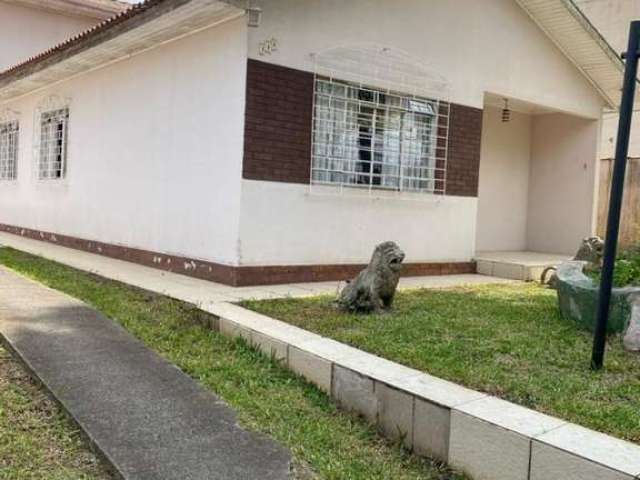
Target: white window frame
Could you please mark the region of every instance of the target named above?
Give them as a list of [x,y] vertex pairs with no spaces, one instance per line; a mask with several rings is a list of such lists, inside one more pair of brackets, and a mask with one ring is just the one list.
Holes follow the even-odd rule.
[[68,170],[69,148],[69,131],[70,103],[68,99],[64,99],[53,94],[41,102],[35,112],[34,121],[34,140],[33,145],[35,162],[34,169],[37,180],[43,182],[59,182],[66,179]]
[[445,186],[449,104],[438,100],[323,76],[316,75],[314,85],[314,105],[313,112],[311,184],[393,191],[445,194]]
[[20,125],[17,113],[12,111],[7,110],[0,117],[0,182],[16,181],[18,177],[19,141]]

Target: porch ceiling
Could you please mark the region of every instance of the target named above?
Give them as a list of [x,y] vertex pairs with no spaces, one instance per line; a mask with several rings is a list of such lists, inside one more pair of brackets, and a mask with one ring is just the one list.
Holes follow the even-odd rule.
[[611,108],[617,109],[620,103],[624,64],[618,55],[579,9],[572,0],[515,0],[557,46],[575,65],[595,87],[605,99]]
[[99,67],[131,56],[159,45],[206,28],[244,15],[245,11],[226,2],[215,0],[147,0],[104,22],[20,64],[0,73],[0,102],[10,100]]

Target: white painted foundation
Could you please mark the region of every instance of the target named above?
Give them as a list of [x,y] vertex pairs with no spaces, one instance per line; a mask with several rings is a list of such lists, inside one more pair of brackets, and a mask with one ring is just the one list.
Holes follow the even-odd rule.
[[382,192],[370,197],[357,190],[346,189],[342,194],[315,186],[244,180],[242,184],[242,202],[240,232],[240,259],[242,265],[278,264],[302,264],[367,263],[376,243],[388,240],[396,241],[406,253],[406,262],[437,261],[469,261],[474,254],[475,223],[477,199],[470,197],[437,196],[417,194],[403,194],[399,197],[387,196]]

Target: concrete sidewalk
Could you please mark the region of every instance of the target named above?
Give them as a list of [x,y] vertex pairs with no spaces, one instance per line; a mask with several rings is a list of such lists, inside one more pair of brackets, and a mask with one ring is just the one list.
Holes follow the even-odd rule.
[[[0,244],[43,257],[82,270],[168,296],[200,306],[221,302],[237,302],[241,300],[312,296],[326,294],[336,295],[342,282],[323,282],[247,287],[234,287],[155,269],[124,261],[55,245],[47,242],[34,240],[11,234],[0,232]],[[445,287],[449,286],[512,282],[514,281],[489,276],[471,274],[430,276],[400,278],[399,289],[416,288]]]
[[237,425],[235,413],[217,397],[203,388],[177,368],[147,348],[122,328],[101,314],[75,299],[31,281],[0,267],[0,334],[8,345],[70,414],[97,449],[124,479],[227,480],[282,480],[290,478],[290,453],[271,439],[244,430]]

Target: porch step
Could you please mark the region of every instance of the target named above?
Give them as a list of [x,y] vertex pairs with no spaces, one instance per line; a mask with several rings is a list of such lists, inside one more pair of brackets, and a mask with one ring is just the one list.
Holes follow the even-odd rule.
[[478,274],[523,281],[539,281],[541,275],[545,268],[556,265],[571,258],[569,255],[519,251],[498,251],[494,252],[479,252],[475,258]]

